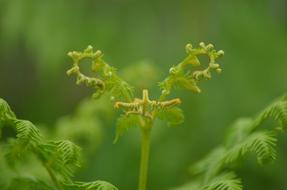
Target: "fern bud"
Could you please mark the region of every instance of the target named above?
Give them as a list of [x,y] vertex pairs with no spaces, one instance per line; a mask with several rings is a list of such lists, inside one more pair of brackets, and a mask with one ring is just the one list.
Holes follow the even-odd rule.
[[90,44],[84,51],[86,53],[93,53],[93,48]]
[[204,42],[200,42],[199,45],[200,47],[205,48],[205,43]]
[[210,50],[214,48],[214,45],[213,44],[209,44],[205,47],[209,50]]
[[221,68],[217,68],[216,71],[216,72],[220,74],[222,71],[222,69]]
[[169,70],[169,73],[172,74],[176,74],[177,72],[176,68],[175,67],[171,67]]
[[186,52],[186,53],[190,53],[191,52],[193,47],[192,48],[192,44],[188,43],[190,44],[187,44],[185,48]]
[[220,50],[217,52],[218,56],[223,56],[224,55],[224,51],[222,50]]

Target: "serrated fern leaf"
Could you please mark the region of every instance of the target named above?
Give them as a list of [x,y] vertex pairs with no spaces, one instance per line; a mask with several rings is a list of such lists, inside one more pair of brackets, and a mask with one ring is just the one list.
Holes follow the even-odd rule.
[[226,139],[225,142],[225,146],[228,147],[226,148],[231,147],[241,142],[251,133],[253,129],[253,125],[254,121],[252,118],[239,118],[231,125],[227,133]]
[[16,120],[14,121],[17,132],[17,136],[16,134],[18,140],[24,143],[29,143],[34,146],[35,146],[41,142],[41,138],[39,130],[34,124],[27,120]]
[[230,172],[229,173],[225,173],[218,176],[214,178],[207,184],[202,187],[201,190],[242,190],[242,184],[241,180],[237,178],[237,177],[234,173]]
[[215,177],[208,181],[201,180],[197,179],[182,186],[180,187],[170,189],[172,190],[241,190],[243,189],[241,179],[237,178],[237,176],[232,172],[227,172],[229,173],[224,173]]
[[247,137],[244,141],[236,145],[227,152],[224,159],[225,163],[229,163],[233,162],[239,158],[246,155],[248,153],[253,152],[256,154],[258,162],[262,164],[267,161],[276,159],[276,152],[275,148],[277,140],[274,135],[273,133],[269,132],[261,131],[263,132],[256,132]]
[[276,100],[259,114],[255,121],[254,126],[255,127],[259,126],[262,122],[269,118],[271,118],[279,122],[279,127],[283,129],[285,129],[287,126],[287,96],[283,96],[283,98],[278,98],[280,99]]
[[115,186],[110,183],[105,181],[97,180],[98,181],[90,182],[75,182],[71,184],[64,184],[64,186],[66,190],[118,190]]
[[223,161],[226,150],[224,147],[219,147],[215,149],[204,158],[189,167],[189,171],[192,175],[196,175],[204,173],[205,178],[203,178],[207,181],[208,180],[217,174],[217,173],[222,167],[224,163]]
[[39,131],[30,121],[24,120],[19,120],[15,119],[13,122],[15,126],[16,130],[16,139],[10,142],[9,147],[9,149],[6,155],[6,159],[8,163],[10,166],[14,166],[15,161],[22,157],[25,153],[29,152],[34,151],[38,148],[37,147],[41,142],[41,137]]
[[0,122],[6,122],[8,118],[9,119],[10,118],[11,119],[15,119],[16,117],[14,113],[11,109],[9,105],[6,101],[1,98],[0,99]]
[[158,118],[162,120],[167,122],[170,125],[168,126],[172,126],[180,124],[184,122],[184,116],[183,112],[180,108],[176,107],[172,107],[174,108],[163,109],[158,111],[157,114]]
[[56,144],[58,151],[62,153],[63,160],[65,165],[73,165],[77,167],[80,167],[81,162],[80,161],[80,147],[79,147],[70,141],[66,140],[62,140],[60,141],[56,141],[52,143]]
[[116,125],[117,125],[116,128],[116,133],[114,141],[115,144],[118,140],[129,128],[138,126],[138,119],[136,115],[121,115],[118,119]]
[[53,141],[39,146],[38,149],[37,153],[42,162],[46,168],[50,170],[63,180],[66,181],[70,181],[70,177],[74,175],[73,174],[76,168],[80,167],[81,160],[80,157],[80,148],[76,145],[69,141],[64,140],[66,141]]

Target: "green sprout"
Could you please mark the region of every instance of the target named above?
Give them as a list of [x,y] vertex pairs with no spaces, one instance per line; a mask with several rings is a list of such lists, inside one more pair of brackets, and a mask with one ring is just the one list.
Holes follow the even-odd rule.
[[[83,52],[72,51],[67,54],[73,59],[72,67],[67,72],[68,75],[76,75],[76,84],[82,84],[95,89],[94,98],[98,98],[105,93],[109,94],[111,100],[115,101],[114,106],[117,109],[122,109],[125,113],[118,118],[115,142],[122,136],[127,129],[133,126],[138,126],[141,130],[142,137],[141,150],[141,159],[138,190],[147,190],[148,169],[150,146],[150,135],[156,119],[163,120],[170,124],[179,124],[183,122],[184,118],[182,110],[178,106],[182,101],[178,98],[167,100],[166,99],[173,89],[180,87],[196,93],[202,92],[197,83],[203,79],[210,79],[213,71],[220,73],[222,70],[216,60],[225,53],[221,50],[217,52],[212,44],[205,45],[202,41],[197,49],[190,44],[186,45],[187,56],[183,61],[169,69],[169,74],[159,85],[161,90],[161,94],[158,100],[149,100],[149,93],[147,89],[142,89],[143,95],[141,99],[133,96],[134,88],[121,78],[118,75],[115,68],[106,63],[103,59],[103,53],[99,50],[94,52],[92,46],[88,46]],[[83,59],[91,59],[91,70],[95,73],[94,77],[87,76],[80,71],[80,65]],[[202,70],[198,69],[201,64],[199,60],[199,56],[206,56],[210,59],[206,68]],[[188,67],[190,64],[192,67]]]

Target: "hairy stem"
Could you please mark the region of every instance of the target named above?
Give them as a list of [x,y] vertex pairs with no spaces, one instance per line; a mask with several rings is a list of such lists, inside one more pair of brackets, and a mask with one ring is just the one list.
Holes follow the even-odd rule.
[[47,170],[49,175],[57,189],[58,190],[63,190],[63,189],[56,177],[53,172],[49,167],[45,165],[46,170]]
[[150,148],[150,138],[151,128],[149,127],[145,128],[142,128],[142,134],[141,132],[142,137],[141,152],[141,161],[140,166],[139,183],[138,190],[146,190],[147,183],[148,169],[149,158]]

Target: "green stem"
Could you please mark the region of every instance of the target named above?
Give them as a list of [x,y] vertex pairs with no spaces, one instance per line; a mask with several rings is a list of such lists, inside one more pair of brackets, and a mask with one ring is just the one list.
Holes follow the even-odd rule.
[[49,175],[57,189],[58,190],[63,190],[63,189],[56,177],[52,171],[48,166],[45,166],[46,170],[48,171]]
[[142,136],[141,153],[141,159],[140,168],[139,181],[139,185],[138,190],[146,190],[147,183],[148,167],[149,160],[150,146],[150,136],[151,128],[149,127],[147,128],[142,128]]

